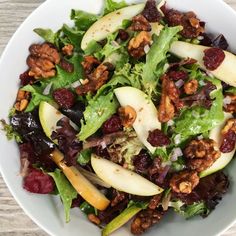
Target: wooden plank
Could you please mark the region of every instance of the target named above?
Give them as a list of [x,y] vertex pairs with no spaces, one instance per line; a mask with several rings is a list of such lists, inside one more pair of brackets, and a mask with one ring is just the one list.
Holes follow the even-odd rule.
[[[0,235],[3,236],[45,236],[49,235],[44,232],[27,216],[26,216],[22,210],[11,195],[2,179],[0,175]],[[43,0],[0,0],[0,54],[1,54],[8,41],[17,28],[23,21]],[[222,235],[223,236],[236,236],[236,225]],[[236,0],[224,0],[229,4],[236,10]]]

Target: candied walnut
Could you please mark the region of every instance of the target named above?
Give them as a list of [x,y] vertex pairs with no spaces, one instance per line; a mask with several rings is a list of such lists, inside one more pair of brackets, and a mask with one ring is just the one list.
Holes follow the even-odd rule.
[[71,56],[73,54],[74,46],[72,44],[68,44],[66,45],[62,48],[62,50],[63,54],[69,56]]
[[135,31],[151,31],[151,29],[152,29],[150,24],[146,18],[142,15],[138,15],[134,17],[133,17],[131,26],[129,28],[130,30]]
[[55,65],[59,64],[60,60],[60,56],[56,48],[52,45],[48,43],[45,43],[41,44],[34,44],[29,47],[30,54],[27,59],[27,63],[30,69],[29,72],[29,76],[33,76],[35,79],[44,78],[48,78],[52,77],[56,75]]
[[112,200],[111,203],[111,207],[113,207],[117,205],[125,199],[126,199],[127,195],[125,193],[117,191],[115,191],[115,196]]
[[231,152],[235,149],[236,139],[236,119],[232,118],[228,120],[225,126],[222,130],[221,133],[223,137],[221,146],[220,147],[220,151],[223,153],[227,153]]
[[27,107],[29,102],[30,96],[30,92],[24,91],[20,89],[17,94],[16,101],[14,106],[17,111],[24,111]]
[[97,225],[99,225],[101,222],[99,218],[94,214],[88,214],[88,217],[89,221]]
[[83,84],[76,88],[76,91],[78,95],[84,95],[88,93],[89,92],[94,92],[98,90],[101,86],[105,84],[109,77],[109,75],[108,66],[104,64],[100,64],[91,74],[87,75],[89,81],[85,84],[83,86]]
[[138,59],[145,55],[145,51],[144,49],[146,45],[150,46],[151,44],[151,36],[148,32],[142,31],[138,34],[138,35],[130,40],[128,47],[129,54],[133,57],[137,59]]
[[122,125],[125,127],[131,127],[135,121],[136,120],[137,114],[134,108],[130,106],[126,106],[124,107],[120,107],[118,111],[119,113],[119,115],[121,119]]
[[162,78],[162,92],[160,105],[158,114],[158,118],[160,122],[167,122],[173,118],[175,114],[175,110],[178,110],[182,108],[184,104],[183,103],[179,98],[180,94],[180,93],[174,82],[170,80],[168,76],[166,75],[165,74]]
[[236,113],[236,95],[228,93],[227,92],[225,99],[226,99],[230,102],[226,102],[228,103],[224,105],[224,111],[227,112],[232,113]]
[[161,201],[162,197],[162,193],[161,193],[157,195],[156,195],[151,199],[149,203],[148,208],[153,210],[156,209]]
[[198,172],[205,170],[211,166],[212,166],[215,161],[220,157],[220,153],[216,148],[217,145],[215,141],[211,139],[203,139],[201,140],[192,140],[185,149],[184,152],[184,156],[188,159],[187,162],[187,167]]
[[164,134],[161,130],[157,129],[156,129],[152,131],[149,131],[149,134],[147,140],[152,146],[156,147],[160,147],[169,145],[171,142],[168,136]]
[[187,95],[191,95],[197,92],[198,86],[198,81],[196,79],[192,79],[190,80],[184,84],[184,90]]
[[84,71],[86,75],[90,74],[92,71],[100,65],[100,63],[95,57],[91,56],[85,56],[84,59],[83,63],[82,61],[81,63],[83,67]]
[[203,59],[205,67],[209,70],[212,71],[216,70],[222,63],[223,62],[225,58],[225,54],[223,50],[219,48],[211,48],[204,50],[204,55]]
[[181,35],[186,38],[190,38],[190,39],[198,37],[201,34],[205,32],[204,28],[194,12],[191,12],[183,13],[173,9],[168,10],[167,8],[165,11],[165,15],[168,23],[170,26],[174,26],[181,25],[183,28],[182,32],[181,30]]
[[29,75],[29,70],[25,71],[24,73],[20,74],[19,78],[21,82],[21,85],[24,86],[28,85],[28,84],[32,85],[35,81],[34,77],[30,76]]
[[148,0],[146,3],[145,7],[142,13],[141,14],[150,22],[160,22],[160,21],[162,17],[160,13],[157,8],[156,1],[154,0]]
[[174,174],[170,181],[170,186],[173,191],[177,193],[179,193],[190,194],[194,188],[198,185],[200,177],[199,179],[199,177],[197,171],[184,171]]
[[160,210],[154,209],[156,210],[149,209],[145,209],[147,210],[143,210],[136,215],[131,224],[131,230],[132,234],[137,235],[139,235],[143,233],[155,224],[156,224],[162,219],[164,212]]

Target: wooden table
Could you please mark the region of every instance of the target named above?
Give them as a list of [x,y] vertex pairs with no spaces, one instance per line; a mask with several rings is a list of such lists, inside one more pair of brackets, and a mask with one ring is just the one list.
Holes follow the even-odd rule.
[[[33,236],[31,235],[40,236],[44,236],[49,235],[44,232],[27,216],[24,213],[13,198],[7,188],[0,175],[0,236]],[[44,1],[42,0],[0,0],[0,56],[2,52],[8,41],[17,28],[30,13],[39,5]],[[236,236],[236,225],[233,227],[221,236]],[[224,0],[229,4],[236,10],[236,0]]]

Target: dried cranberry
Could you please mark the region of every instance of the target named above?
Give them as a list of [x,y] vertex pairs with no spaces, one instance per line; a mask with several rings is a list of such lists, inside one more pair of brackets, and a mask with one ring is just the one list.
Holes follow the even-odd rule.
[[117,37],[123,41],[124,41],[128,40],[129,36],[128,32],[122,29],[119,29],[118,36]]
[[223,153],[229,153],[233,151],[235,147],[236,141],[236,134],[233,130],[229,130],[227,133],[227,134],[224,135],[222,145],[221,143],[220,151]]
[[21,85],[24,86],[28,85],[29,84],[33,84],[35,80],[34,81],[34,77],[30,76],[29,77],[29,72],[28,70],[26,71],[20,75],[19,79],[21,80]]
[[147,140],[152,146],[157,147],[166,146],[170,144],[171,142],[168,136],[165,135],[161,130],[157,129],[156,129],[152,131],[149,131],[149,135],[147,139]]
[[103,124],[102,129],[102,130],[104,134],[108,134],[120,131],[121,129],[122,131],[122,123],[120,117],[118,115],[114,115],[110,118]]
[[54,99],[61,108],[66,108],[66,109],[70,108],[74,105],[75,101],[75,97],[73,93],[69,90],[65,88],[61,88],[56,90],[53,92],[53,97]]
[[143,172],[147,171],[147,169],[151,166],[152,162],[152,161],[149,155],[148,154],[148,153],[141,152],[141,153],[134,157],[133,161],[133,165],[134,165],[136,171],[139,172]]
[[200,40],[200,44],[204,46],[211,46],[212,44],[212,38],[209,34],[205,33],[203,33],[199,36],[203,38]]
[[64,59],[61,59],[61,60],[59,64],[63,70],[64,70],[69,73],[73,73],[74,71],[74,65],[68,61]]
[[31,169],[31,170],[28,175],[24,178],[23,187],[26,190],[32,193],[44,194],[48,194],[54,191],[54,187],[55,185],[53,180],[52,177],[44,173],[40,170],[36,169]]
[[168,74],[170,78],[176,81],[181,79],[182,80],[187,80],[188,78],[188,73],[185,71],[181,70],[179,71],[170,71]]
[[204,50],[204,54],[205,54],[203,58],[204,64],[205,65],[207,69],[212,71],[217,69],[221,64],[224,60],[225,58],[225,54],[223,50],[218,48],[211,48]]
[[156,1],[154,0],[148,0],[146,3],[145,7],[142,13],[143,16],[150,22],[158,22],[160,21],[162,17],[160,13],[157,8]]

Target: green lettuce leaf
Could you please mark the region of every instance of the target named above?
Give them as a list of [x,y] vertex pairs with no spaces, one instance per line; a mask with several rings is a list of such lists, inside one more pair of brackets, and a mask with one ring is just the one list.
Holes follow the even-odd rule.
[[70,183],[64,175],[59,169],[57,169],[53,172],[48,174],[54,179],[54,180],[64,206],[65,216],[67,224],[70,220],[70,211],[73,199],[77,198],[77,192]]
[[103,123],[113,115],[116,111],[118,107],[118,103],[112,91],[106,95],[102,95],[96,98],[89,101],[85,111],[84,112],[84,120],[86,121],[82,121],[81,128],[81,130],[78,136],[79,140],[83,141],[93,134],[101,127]]
[[54,44],[56,43],[56,40],[58,36],[58,33],[54,33],[51,29],[35,28],[37,29],[34,29],[34,32],[38,34],[41,37],[47,42]]
[[119,2],[111,0],[105,0],[104,15],[105,15],[116,10],[118,10],[127,6],[128,6],[125,1],[119,1]]
[[229,93],[231,93],[235,95],[236,95],[236,88],[234,87],[232,87],[228,89],[224,92]]
[[91,158],[92,150],[90,149],[84,149],[86,150],[82,150],[79,154],[77,160],[77,162],[81,165],[85,165],[90,162]]
[[84,51],[85,55],[92,55],[99,52],[101,49],[102,51],[102,46],[94,40],[92,40],[88,45],[86,49]]
[[86,202],[84,202],[80,205],[80,209],[84,214],[89,215],[87,214],[92,214],[97,213],[94,211],[96,211],[94,207],[89,204],[89,203],[85,201]]
[[167,59],[167,52],[168,52],[172,42],[176,39],[176,36],[179,31],[181,31],[181,27],[177,26],[178,27],[165,27],[161,32],[159,36],[154,35],[153,37],[153,41],[154,41],[146,57],[146,62],[143,67],[142,82],[143,87],[146,93],[150,96],[152,95],[152,94],[155,90],[159,80],[159,78],[164,72],[164,65]]
[[175,127],[176,125],[175,131],[174,129],[175,135],[180,135],[181,141],[185,140],[190,137],[193,136],[203,133],[206,133],[218,125],[222,122],[224,118],[223,109],[223,96],[221,83],[219,80],[212,78],[206,77],[206,79],[212,82],[217,88],[216,90],[211,93],[211,98],[214,99],[214,100],[210,109],[209,110],[203,107],[199,107],[199,106],[184,110],[181,114],[176,120]]
[[99,19],[99,16],[94,14],[89,13],[84,11],[78,10],[74,10],[74,8],[71,12],[71,21],[72,19],[75,23],[77,30],[87,31],[91,25]]

